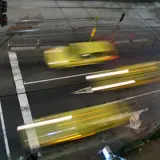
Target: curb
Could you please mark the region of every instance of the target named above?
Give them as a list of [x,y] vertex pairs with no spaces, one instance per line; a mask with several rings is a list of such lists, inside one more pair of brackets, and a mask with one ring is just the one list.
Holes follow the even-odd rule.
[[[54,44],[51,46],[52,45],[48,46],[47,45],[41,46],[37,46],[33,45],[27,46],[23,45],[25,46],[12,46],[8,47],[10,51],[11,50],[15,51],[18,50],[16,51],[27,50],[31,50],[42,49],[46,49],[51,48],[55,46],[63,46],[61,45],[56,45],[58,44],[54,45]],[[143,39],[135,39],[133,40],[120,40],[112,41],[115,45],[119,45],[130,44],[137,44],[141,43],[141,44],[143,43],[144,44],[148,42],[153,42],[151,43],[155,42],[155,40]],[[158,41],[160,41],[160,38],[157,38]]]

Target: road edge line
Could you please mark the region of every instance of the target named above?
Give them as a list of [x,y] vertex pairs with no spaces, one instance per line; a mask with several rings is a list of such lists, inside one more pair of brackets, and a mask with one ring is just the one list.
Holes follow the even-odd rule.
[[8,140],[6,130],[4,119],[2,107],[1,100],[0,103],[0,116],[2,128],[4,141],[7,155],[8,159],[9,160],[11,160],[11,156],[10,151]]

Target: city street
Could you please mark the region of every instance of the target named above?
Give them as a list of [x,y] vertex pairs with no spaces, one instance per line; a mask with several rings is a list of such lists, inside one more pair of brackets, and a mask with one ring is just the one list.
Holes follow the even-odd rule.
[[[1,44],[8,37],[8,33],[14,36],[1,47],[0,54],[0,157],[4,160],[16,160],[25,154],[27,148],[23,148],[20,137],[17,131],[17,126],[25,124],[31,124],[33,120],[51,115],[102,104],[107,103],[112,103],[124,101],[129,105],[132,112],[132,117],[138,117],[135,121],[141,125],[139,126],[134,125],[131,118],[126,124],[108,130],[90,137],[66,143],[40,148],[37,140],[35,143],[41,155],[40,160],[50,159],[67,160],[75,159],[78,160],[87,160],[94,156],[105,144],[109,145],[116,153],[123,145],[136,139],[141,138],[154,130],[160,123],[160,110],[159,106],[160,100],[160,81],[136,87],[117,90],[89,93],[75,94],[75,91],[90,86],[89,82],[86,80],[86,76],[103,71],[127,65],[156,61],[160,61],[160,38],[159,3],[144,4],[112,2],[64,1],[47,1],[39,0],[30,1],[12,0],[8,5],[8,26],[0,29],[0,40]],[[93,40],[107,40],[113,43],[118,50],[120,58],[116,60],[105,62],[101,64],[62,69],[51,69],[46,66],[43,59],[43,51],[51,47],[68,45],[70,43],[88,41],[93,27],[96,27],[97,31]],[[32,26],[31,30],[24,31],[21,33],[12,32],[8,27],[20,23],[24,23],[23,20],[36,21],[36,23],[26,22]],[[34,129],[26,133],[28,137],[37,139],[35,130]],[[123,12],[127,13],[122,23],[117,23]],[[31,144],[29,149],[33,150],[33,144]],[[96,21],[96,16],[100,18]]]

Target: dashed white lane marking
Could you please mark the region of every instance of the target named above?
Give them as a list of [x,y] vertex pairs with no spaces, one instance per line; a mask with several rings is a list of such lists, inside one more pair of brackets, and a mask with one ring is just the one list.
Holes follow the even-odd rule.
[[[32,116],[31,112],[30,107],[26,93],[21,73],[18,62],[17,56],[15,52],[8,52],[10,62],[12,70],[13,75],[13,79],[14,79],[19,102],[22,115],[24,122],[24,124],[29,124],[33,122]],[[31,129],[26,131],[28,137],[30,149],[32,150],[36,148],[37,149],[41,148],[40,147],[39,140],[38,142],[37,135],[35,129]],[[34,139],[34,141],[29,141],[32,139]]]
[[136,39],[134,40],[131,41],[137,43],[142,42],[148,42],[150,40],[146,39]]
[[9,147],[8,140],[6,132],[5,124],[3,114],[1,102],[0,100],[0,116],[2,128],[4,141],[7,155],[8,159],[9,160],[11,160],[10,150]]
[[116,44],[125,44],[130,43],[130,40],[123,40],[119,41],[117,40],[113,42]]

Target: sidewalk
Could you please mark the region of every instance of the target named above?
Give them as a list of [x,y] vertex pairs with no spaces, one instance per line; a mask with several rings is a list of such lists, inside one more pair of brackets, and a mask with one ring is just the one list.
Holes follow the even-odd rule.
[[129,155],[125,157],[127,158],[125,159],[132,160],[158,160],[160,156],[159,147],[160,149],[160,141],[158,140],[156,141],[150,142],[145,144],[145,145],[140,148],[140,150],[134,151]]
[[124,26],[136,26],[142,27],[149,26],[153,26],[155,27],[160,26],[160,3],[129,3],[113,2],[79,1],[57,1],[31,0],[24,1],[20,0],[13,0],[10,2],[8,2],[8,18],[9,24],[15,23],[16,21],[23,20],[37,20],[44,21],[37,26],[44,27],[53,26],[57,27],[61,25],[65,27],[72,26],[72,27],[77,26],[86,26],[95,25],[95,17],[98,17],[100,19],[96,23],[110,26],[115,25],[119,20],[124,11],[126,15],[121,25]]
[[[123,20],[119,25],[119,31],[131,29],[137,30],[143,30],[148,29],[154,32],[160,32],[160,3],[123,3],[119,2],[83,1],[57,1],[47,0],[49,1],[41,0],[29,0],[25,1],[19,0],[13,0],[8,3],[8,26],[4,27],[5,28],[0,28],[0,41],[2,41],[5,35],[5,31],[7,30],[9,26],[14,26],[18,22],[24,23],[31,26],[36,29],[44,29],[51,33],[50,30],[61,29],[61,30],[68,29],[69,32],[71,27],[72,28],[82,27],[81,31],[83,31],[83,27],[87,26],[94,27],[95,25],[100,26],[104,26],[105,30],[112,31],[121,17],[122,13],[125,13],[125,16]],[[94,19],[97,17],[97,21]]]

